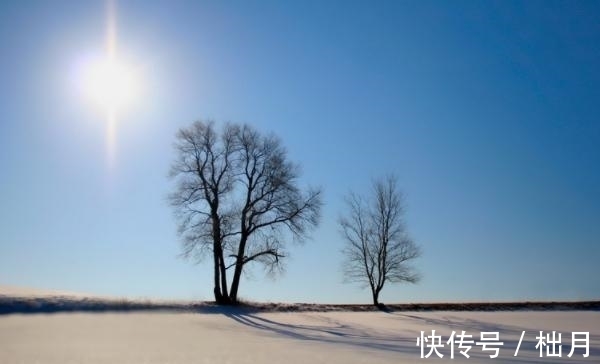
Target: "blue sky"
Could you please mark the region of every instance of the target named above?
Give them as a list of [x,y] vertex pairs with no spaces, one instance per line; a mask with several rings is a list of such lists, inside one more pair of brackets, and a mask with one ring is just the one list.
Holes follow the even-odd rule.
[[106,32],[106,7],[104,2],[1,2],[0,11],[0,284],[5,284],[123,296],[210,299],[212,294],[210,261],[196,265],[181,259],[174,218],[165,198],[173,186],[167,177],[176,130],[200,118],[249,123],[281,137],[292,158],[303,165],[303,183],[324,187],[323,221],[306,245],[292,247],[286,273],[275,281],[265,277],[257,266],[241,285],[240,297],[271,301],[369,302],[369,291],[342,283],[340,264],[342,243],[335,220],[343,210],[342,198],[349,190],[364,191],[373,177],[395,172],[405,194],[408,230],[425,252],[418,265],[425,278],[416,286],[387,286],[382,293],[382,302],[599,298],[600,288],[600,67],[600,5],[595,2],[345,2],[262,2],[118,1],[118,54],[139,69],[143,83],[139,102],[118,117],[115,160],[107,163],[105,115],[88,105],[72,78],[82,59],[103,52]]

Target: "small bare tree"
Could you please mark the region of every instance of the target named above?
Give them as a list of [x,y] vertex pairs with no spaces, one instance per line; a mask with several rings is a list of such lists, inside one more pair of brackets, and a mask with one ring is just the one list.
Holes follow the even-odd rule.
[[[179,232],[182,237],[184,256],[212,251],[214,268],[214,295],[217,303],[237,303],[239,286],[244,267],[251,262],[263,263],[268,273],[279,271],[285,254],[285,238],[290,235],[295,241],[302,241],[319,220],[321,204],[321,192],[317,189],[310,189],[304,192],[298,187],[299,166],[288,160],[286,150],[275,136],[262,134],[248,125],[226,124],[219,136],[213,123],[197,122],[179,131],[176,144],[177,158],[171,168],[171,177],[176,179],[176,188],[169,198],[179,221]],[[234,268],[230,291],[228,291],[227,271]]]
[[358,282],[370,287],[374,305],[379,305],[379,295],[386,282],[393,283],[416,283],[420,279],[419,275],[411,264],[414,259],[420,256],[420,248],[407,236],[403,219],[402,195],[397,188],[397,181],[395,177],[391,176],[383,179],[375,180],[372,185],[371,193],[365,197],[352,193],[347,196],[346,201],[348,213],[340,218],[339,223],[346,244],[343,251],[345,258],[343,267],[345,282]]

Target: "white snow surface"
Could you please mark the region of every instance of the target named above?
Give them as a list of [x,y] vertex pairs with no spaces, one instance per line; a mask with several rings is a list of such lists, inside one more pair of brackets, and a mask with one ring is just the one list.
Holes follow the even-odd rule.
[[[433,361],[464,363],[575,363],[579,362],[600,363],[600,311],[425,312],[252,312],[227,308],[211,313],[174,312],[158,311],[144,312],[58,313],[12,314],[0,315],[0,364],[63,364],[168,363],[172,364],[233,363],[331,363],[335,364],[356,363],[406,363]],[[493,359],[476,344],[468,353],[470,358],[464,358],[455,344],[454,360],[450,360],[450,347],[445,343],[453,330],[460,334],[464,329],[477,343],[481,332],[498,332],[504,345],[500,347],[499,356]],[[562,334],[562,358],[546,357],[546,348],[542,358],[535,346],[541,329],[545,334],[554,331]],[[421,350],[416,344],[422,330],[430,336],[433,330],[442,335],[444,346],[438,351],[445,356],[441,359],[434,354],[427,359],[421,359]],[[573,356],[569,358],[571,334],[573,332],[589,332],[589,357],[583,358],[584,349],[576,348]],[[514,353],[523,330],[525,334],[517,357]]]

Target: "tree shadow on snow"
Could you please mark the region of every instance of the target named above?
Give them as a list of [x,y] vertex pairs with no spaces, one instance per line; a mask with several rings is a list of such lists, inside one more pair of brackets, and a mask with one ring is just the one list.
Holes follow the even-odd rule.
[[337,344],[342,344],[360,347],[367,349],[380,350],[398,352],[415,353],[415,341],[399,336],[378,334],[375,332],[367,329],[344,324],[332,319],[322,318],[323,325],[305,325],[284,323],[269,319],[251,313],[229,312],[223,314],[227,317],[243,325],[268,332],[268,333],[282,336],[298,340]]
[[[310,318],[321,320],[322,324],[292,324],[260,316],[255,313],[232,311],[221,313],[240,324],[263,331],[271,335],[276,335],[298,340],[351,346],[356,348],[387,351],[414,355],[415,360],[420,360],[420,348],[415,344],[420,332],[408,332],[399,325],[397,334],[378,331],[374,328],[345,324],[331,318],[323,316],[315,316]],[[418,321],[423,324],[422,330],[429,336],[432,329],[444,331],[443,342],[447,340],[451,331],[459,333],[463,330],[468,334],[472,334],[474,342],[480,341],[480,332],[499,332],[504,345],[500,346],[500,355],[496,358],[489,358],[490,352],[483,352],[480,346],[474,345],[470,352],[471,360],[475,359],[499,363],[540,363],[551,362],[555,363],[557,358],[547,357],[539,357],[539,350],[535,348],[539,331],[531,328],[492,323],[478,320],[451,316],[439,318],[433,318],[416,314],[395,313],[399,319]],[[571,333],[564,332],[562,342],[563,359],[572,362],[594,362],[600,355],[600,348],[595,347],[600,340],[600,336],[590,332],[589,358],[582,358],[582,349],[577,349],[574,356],[570,358],[566,356],[571,350]],[[526,332],[516,357],[514,355],[522,331]],[[461,355],[455,345],[455,359],[469,360]],[[444,359],[449,359],[449,350],[446,346],[441,352],[445,355]]]

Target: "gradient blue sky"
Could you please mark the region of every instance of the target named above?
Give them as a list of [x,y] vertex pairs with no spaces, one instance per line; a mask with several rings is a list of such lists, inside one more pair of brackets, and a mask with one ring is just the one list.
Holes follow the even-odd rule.
[[369,302],[369,292],[343,283],[340,268],[342,242],[336,223],[346,191],[364,191],[372,177],[395,172],[406,197],[408,230],[425,251],[418,264],[425,278],[418,286],[387,286],[382,293],[382,302],[600,298],[600,3],[591,1],[457,2],[253,2],[118,1],[118,40],[120,56],[139,67],[144,79],[143,100],[120,117],[117,129],[117,152],[112,168],[107,161],[105,116],[85,103],[72,79],[80,60],[103,51],[106,23],[105,2],[2,1],[0,10],[0,284],[137,297],[212,298],[210,261],[197,265],[181,260],[175,222],[165,198],[172,186],[167,177],[175,131],[201,117],[250,123],[264,131],[273,131],[282,138],[293,159],[303,164],[303,183],[324,187],[323,223],[304,246],[292,248],[286,274],[273,282],[258,268],[244,281],[239,294],[248,299],[279,301]]

